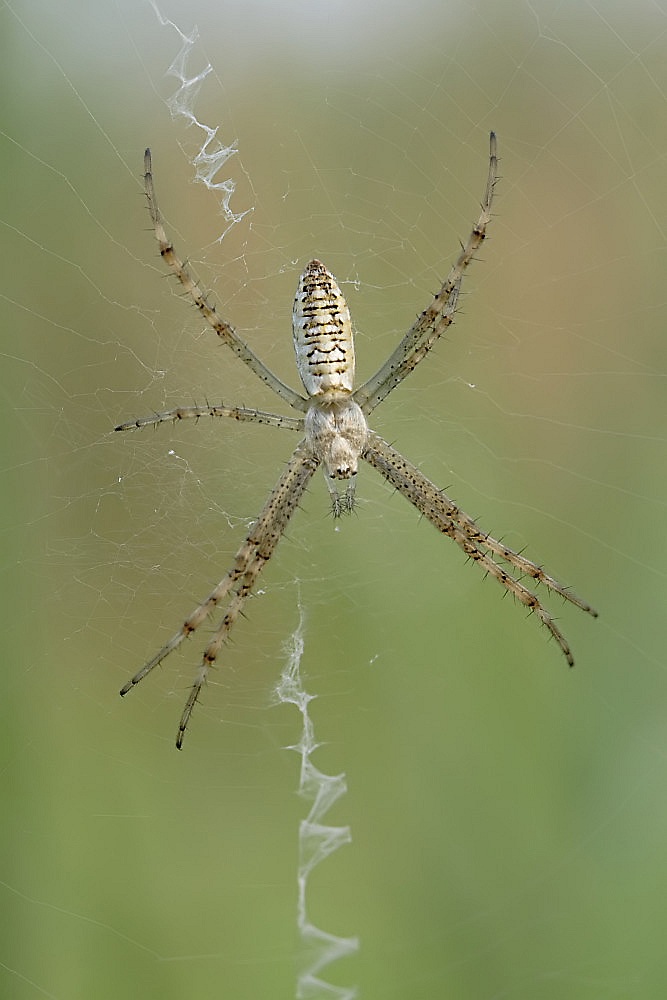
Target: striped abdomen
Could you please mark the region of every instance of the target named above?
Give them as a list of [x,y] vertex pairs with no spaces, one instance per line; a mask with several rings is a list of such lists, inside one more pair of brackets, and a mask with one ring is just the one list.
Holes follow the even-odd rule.
[[293,334],[297,365],[301,379],[309,396],[317,396],[335,391],[350,393],[353,389],[355,361],[352,329],[349,309],[335,278],[320,261],[314,260],[309,263],[300,277],[293,307]]

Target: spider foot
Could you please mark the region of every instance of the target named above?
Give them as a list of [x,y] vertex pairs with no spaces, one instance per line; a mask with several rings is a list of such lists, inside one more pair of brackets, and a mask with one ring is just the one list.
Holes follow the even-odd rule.
[[351,483],[343,493],[339,493],[335,488],[331,489],[330,493],[332,504],[332,514],[335,519],[345,515],[351,514],[355,506],[355,494],[354,485]]

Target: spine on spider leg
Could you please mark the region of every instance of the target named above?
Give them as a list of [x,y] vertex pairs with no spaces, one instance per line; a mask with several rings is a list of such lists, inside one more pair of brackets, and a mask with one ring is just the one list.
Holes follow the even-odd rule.
[[355,367],[355,357],[351,319],[346,301],[334,277],[320,261],[312,260],[300,276],[293,308],[293,333],[297,367],[304,386],[311,397],[337,391],[348,394],[353,390]]

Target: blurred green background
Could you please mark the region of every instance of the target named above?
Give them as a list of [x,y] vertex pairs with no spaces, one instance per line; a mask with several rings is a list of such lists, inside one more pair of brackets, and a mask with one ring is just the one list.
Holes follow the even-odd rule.
[[[247,214],[228,234],[214,194],[191,181],[202,134],[166,108],[178,81],[165,75],[182,42],[146,3],[13,2],[0,11],[3,86],[1,207],[3,631],[0,864],[0,996],[15,998],[290,998],[302,962],[295,921],[298,824],[308,806],[297,798],[299,716],[272,701],[287,642],[305,612],[305,671],[320,748],[312,759],[323,771],[347,773],[349,792],[328,817],[352,828],[353,842],[316,870],[309,889],[310,917],[330,933],[360,936],[360,952],[326,971],[331,982],[358,985],[361,997],[400,1000],[656,998],[666,996],[667,850],[667,678],[665,674],[665,422],[667,10],[645,0],[596,5],[572,2],[276,3],[164,2],[161,14],[200,36],[187,65],[193,74],[212,64],[194,104],[196,115],[240,149],[218,176],[238,182],[231,207]],[[479,211],[492,127],[499,133],[501,173],[489,242],[468,275],[458,323],[425,364],[378,410],[372,424],[487,527],[537,560],[600,608],[599,622],[548,597],[578,660],[571,672],[543,631],[365,468],[357,514],[333,530],[324,483],[317,477],[194,717],[183,754],[173,750],[176,725],[202,643],[200,635],[123,702],[118,689],[220,578],[294,444],[287,432],[209,422],[114,436],[116,422],[180,403],[208,400],[280,408],[177,297],[158,260],[140,187],[143,148],[150,142],[161,205],[174,239],[232,322],[283,378],[297,385],[290,340],[291,303],[299,271],[316,255],[339,277],[355,320],[359,376],[370,374],[435,290]]]

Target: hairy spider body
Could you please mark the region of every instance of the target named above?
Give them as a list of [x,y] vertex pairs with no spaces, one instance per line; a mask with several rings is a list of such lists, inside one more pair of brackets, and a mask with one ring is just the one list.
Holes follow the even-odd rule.
[[[355,357],[352,327],[348,305],[333,275],[316,259],[309,263],[300,277],[293,308],[293,333],[298,372],[308,396],[301,396],[275,376],[212,307],[166,237],[155,195],[149,149],[145,154],[145,187],[149,210],[162,257],[213,330],[261,381],[302,416],[290,417],[249,408],[216,405],[182,407],[119,424],[118,431],[206,415],[226,417],[295,431],[303,435],[226,575],[167,642],[120,690],[124,696],[196,630],[222,602],[227,602],[223,618],[206,647],[180,719],[176,743],[180,750],[190,717],[208,675],[254,587],[261,571],[272,555],[317,468],[322,464],[335,516],[352,511],[359,458],[368,463],[442,533],[452,540],[544,624],[570,665],[575,662],[566,639],[536,594],[521,581],[526,576],[595,617],[597,612],[537,565],[480,529],[476,523],[402,455],[368,427],[367,416],[424,358],[453,320],[463,275],[485,237],[497,174],[496,137],[491,132],[488,176],[480,216],[439,291],[377,372],[359,388],[354,388]],[[344,492],[339,492],[339,483],[347,483]]]
[[323,463],[335,517],[352,509],[354,498],[354,481],[349,482],[345,492],[341,497],[336,481],[349,480],[358,472],[358,462],[367,438],[368,426],[362,410],[352,397],[354,387],[355,359],[353,332],[348,306],[335,278],[319,260],[312,260],[300,276],[293,306],[293,338],[298,372],[310,399],[305,419],[306,444]]
[[298,372],[309,397],[325,397],[330,393],[350,395],[354,388],[355,364],[354,340],[350,315],[346,301],[334,277],[319,260],[312,260],[300,276],[293,306],[293,338]]

